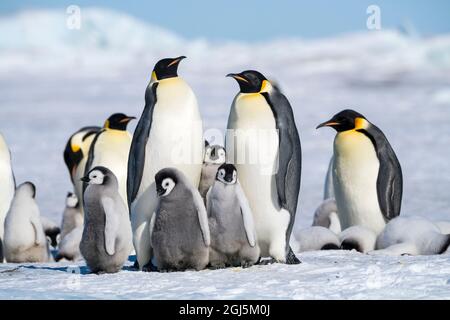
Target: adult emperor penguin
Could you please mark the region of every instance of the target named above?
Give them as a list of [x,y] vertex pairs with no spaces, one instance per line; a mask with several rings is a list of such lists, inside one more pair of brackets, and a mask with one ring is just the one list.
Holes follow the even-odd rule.
[[157,193],[159,197],[159,202],[157,211],[152,217],[150,224],[150,229],[151,243],[154,253],[158,270],[163,271],[179,271],[189,269],[201,270],[207,266],[209,257],[210,233],[207,214],[203,201],[196,187],[194,187],[182,172],[174,168],[166,168],[161,170],[156,174],[155,178]]
[[317,128],[326,126],[334,128],[337,132],[334,142],[333,169],[333,183],[339,218],[343,230],[351,226],[360,225],[372,229],[377,235],[382,231],[387,221],[399,215],[400,211],[402,195],[402,173],[400,164],[386,137],[380,129],[371,123],[361,114],[352,110],[342,110],[331,119],[321,124]]
[[65,163],[69,172],[76,196],[79,200],[81,213],[83,209],[82,196],[83,184],[81,179],[84,175],[89,154],[89,150],[96,133],[102,129],[96,126],[88,126],[80,129],[78,131],[71,135],[66,144],[63,155]]
[[238,181],[237,172],[235,166],[231,164],[223,164],[218,169],[215,182],[208,192],[206,201],[209,225],[211,234],[211,242],[209,254],[210,265],[215,268],[221,268],[231,266],[238,267],[236,266],[249,267],[256,263],[260,257],[260,251],[257,241],[252,212],[247,199]]
[[233,102],[228,120],[228,130],[226,140],[226,149],[229,160],[233,160],[239,174],[242,187],[249,201],[254,217],[258,241],[261,251],[261,256],[265,257],[270,256],[274,261],[295,264],[299,262],[289,245],[290,237],[296,214],[301,174],[301,145],[291,106],[286,97],[278,90],[273,90],[272,85],[262,74],[256,71],[251,70],[229,75],[238,82],[240,89]]
[[0,238],[3,239],[4,233],[4,223],[6,215],[10,207],[12,200],[14,196],[15,188],[15,180],[12,168],[11,161],[11,155],[7,145],[2,135],[0,134],[0,195]]
[[25,182],[17,187],[10,209],[5,220],[4,249],[4,254],[7,261],[15,263],[28,262],[48,262],[51,258],[47,241],[41,221],[39,209],[35,200],[36,192],[35,186],[30,182]]
[[152,73],[151,80],[145,92],[145,107],[133,136],[129,159],[127,188],[133,232],[133,241],[140,269],[151,260],[151,252],[149,231],[149,223],[158,203],[154,177],[157,172],[166,167],[173,167],[182,171],[193,186],[198,187],[202,168],[203,148],[203,140],[202,123],[195,95],[187,83],[177,75],[178,64],[185,56],[174,58],[162,59],[155,66]]
[[106,120],[102,130],[99,131],[95,136],[90,148],[85,172],[86,174],[93,168],[97,166],[102,166],[107,168],[113,172],[119,183],[119,193],[126,204],[127,202],[127,178],[128,158],[132,139],[131,135],[127,130],[128,123],[135,118],[126,115],[122,113],[115,113]]
[[92,272],[97,273],[102,272],[111,273],[118,272],[126,261],[132,248],[132,236],[131,227],[129,219],[128,208],[119,193],[119,184],[117,179],[112,171],[102,166],[96,166],[82,180],[88,184],[84,194],[85,217],[84,228],[80,245],[80,251]]

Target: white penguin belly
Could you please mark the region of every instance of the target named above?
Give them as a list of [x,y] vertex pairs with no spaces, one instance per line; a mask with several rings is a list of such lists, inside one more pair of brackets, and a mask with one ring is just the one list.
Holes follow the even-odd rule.
[[285,236],[290,220],[290,213],[279,207],[275,177],[278,167],[278,151],[279,139],[274,116],[264,97],[259,94],[253,95],[241,95],[237,97],[231,111],[228,128],[235,131],[227,134],[234,134],[234,150],[232,149],[233,145],[228,142],[231,136],[227,136],[227,155],[232,155],[238,174],[238,178],[247,197],[253,213],[258,242],[260,246],[262,256],[271,256],[278,259],[284,259]]
[[377,181],[379,169],[379,161],[376,154],[375,149],[370,139],[363,134],[355,131],[348,131],[337,134],[334,144],[334,167],[333,176],[335,196],[338,209],[338,213],[343,230],[351,226],[357,225],[361,225],[371,229],[378,234],[385,227],[385,222],[378,202],[377,187]]
[[119,188],[119,193],[124,201],[124,203],[127,203],[127,192],[126,187],[127,181],[128,159],[132,136],[127,132],[116,130],[109,130],[100,135],[95,145],[95,154],[90,170],[96,166],[103,166],[111,170],[118,180]]
[[13,197],[14,197],[15,187],[13,174],[11,166],[11,159],[9,150],[1,134],[0,135],[0,195],[0,238],[4,238],[4,221],[10,207]]

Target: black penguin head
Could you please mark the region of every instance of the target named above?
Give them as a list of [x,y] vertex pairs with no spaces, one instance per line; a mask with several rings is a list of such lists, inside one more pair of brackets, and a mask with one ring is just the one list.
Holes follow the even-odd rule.
[[225,184],[235,184],[237,181],[237,172],[236,167],[232,164],[228,164],[226,163],[221,165],[218,169],[216,176],[216,180],[217,180]]
[[155,64],[152,75],[153,80],[159,81],[160,80],[176,77],[178,76],[177,72],[180,61],[186,58],[185,56],[179,56],[181,57],[172,58],[168,58],[162,59]]
[[264,75],[257,71],[253,70],[247,70],[240,73],[231,73],[226,76],[229,77],[233,77],[238,83],[240,87],[240,93],[258,93],[262,91],[268,82]]
[[221,164],[225,163],[226,159],[226,153],[225,148],[219,145],[209,145],[205,148],[205,152],[204,163],[211,164]]
[[316,129],[327,126],[334,128],[337,132],[341,132],[350,130],[367,128],[369,123],[363,115],[353,110],[347,109],[340,112],[335,115],[329,120],[317,126]]
[[120,130],[125,131],[129,122],[134,119],[136,119],[135,117],[131,117],[126,115],[122,113],[116,113],[112,115],[105,121],[104,128],[111,129]]
[[172,191],[178,182],[178,178],[176,169],[172,168],[166,168],[161,170],[155,175],[155,179],[157,194],[159,197],[163,197],[169,195]]
[[53,248],[56,248],[58,244],[59,240],[59,235],[61,231],[59,227],[54,227],[45,230],[45,234],[48,240],[48,241]]
[[31,182],[28,181],[23,183],[17,187],[17,190],[20,190],[25,192],[31,196],[33,198],[37,197],[36,196],[36,186]]
[[101,166],[97,166],[90,170],[88,174],[82,178],[81,177],[81,181],[91,185],[103,185],[108,184],[114,175],[110,170],[105,167]]

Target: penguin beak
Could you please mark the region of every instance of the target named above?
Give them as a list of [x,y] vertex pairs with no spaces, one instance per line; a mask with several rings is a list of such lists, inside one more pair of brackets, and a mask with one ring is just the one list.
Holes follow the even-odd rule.
[[157,186],[157,194],[158,196],[162,196],[165,192],[165,190],[161,187],[163,186]]
[[136,117],[127,117],[119,121],[121,123],[127,123],[134,119],[136,119]]
[[316,128],[317,129],[327,126],[330,127],[332,127],[340,125],[340,123],[336,121],[332,120],[329,120],[325,122],[318,125]]
[[89,183],[90,181],[89,177],[87,176],[83,177],[80,179],[80,180],[86,183]]
[[171,67],[171,66],[179,64],[180,61],[186,58],[186,56],[181,56],[179,57],[178,57],[174,59],[173,60],[173,61],[168,64],[167,67]]
[[246,83],[248,84],[250,82],[240,74],[232,73],[230,73],[225,76],[227,77],[231,77],[235,79],[236,81]]

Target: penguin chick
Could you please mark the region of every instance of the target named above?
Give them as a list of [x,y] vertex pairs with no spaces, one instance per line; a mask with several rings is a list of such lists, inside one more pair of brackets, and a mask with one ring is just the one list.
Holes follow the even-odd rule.
[[60,241],[62,241],[66,235],[70,233],[74,229],[78,227],[83,226],[83,215],[79,200],[75,193],[68,192],[66,199],[66,204],[62,219],[61,228]]
[[85,219],[83,232],[80,247],[80,251],[91,271],[95,273],[105,272],[110,273],[118,272],[126,261],[132,248],[132,235],[128,212],[125,202],[119,193],[119,188],[117,179],[113,173],[109,169],[99,166],[92,169],[87,176],[83,177],[83,182],[88,184],[84,194],[84,205]]
[[335,233],[335,234],[339,234],[341,231],[341,227],[339,217],[337,211],[337,207],[336,202],[334,198],[325,199],[321,204],[316,210],[314,214],[314,217],[312,226],[321,226],[329,229]]
[[450,221],[438,221],[434,223],[438,226],[442,234],[450,234]]
[[205,154],[202,168],[200,181],[199,186],[199,191],[202,197],[206,202],[206,194],[211,186],[213,185],[216,178],[217,171],[220,166],[225,163],[226,159],[226,155],[225,148],[221,146],[217,145],[210,145],[206,142],[205,150]]
[[72,230],[62,238],[59,244],[59,248],[58,253],[55,260],[59,262],[62,258],[70,261],[76,261],[82,259],[80,248],[80,243],[82,238],[83,230],[83,226],[78,226]]
[[359,226],[353,226],[346,229],[339,234],[340,248],[344,250],[355,250],[362,253],[366,253],[375,249],[375,245],[377,237],[374,231],[366,227],[357,225]]
[[302,229],[295,232],[295,237],[299,244],[299,252],[312,251],[332,249],[339,249],[339,240],[336,234],[329,229],[321,226],[313,226],[308,228]]
[[5,220],[4,253],[5,257],[8,262],[18,263],[29,262],[47,262],[51,260],[48,245],[41,221],[39,209],[35,200],[36,193],[36,189],[33,183],[29,182],[25,182],[17,187],[9,212]]
[[50,243],[50,245],[54,248],[56,248],[58,244],[58,241],[61,230],[57,224],[48,218],[47,217],[41,216],[41,221],[45,235],[49,239]]
[[421,217],[397,217],[389,222],[383,231],[378,237],[376,243],[376,251],[369,252],[372,254],[399,255],[425,255],[442,254],[447,250],[450,244],[450,234],[442,234],[438,226],[426,219]]
[[150,237],[152,246],[156,260],[159,271],[179,271],[189,269],[201,270],[207,266],[210,241],[210,233],[207,214],[203,201],[197,189],[193,187],[184,174],[180,171],[174,168],[166,168],[159,171],[155,176],[156,188],[159,199],[159,204],[156,212],[153,216],[150,223]]
[[209,227],[211,232],[210,261],[210,265],[214,268],[221,268],[231,266],[240,266],[247,267],[256,263],[260,256],[260,250],[257,241],[252,212],[249,205],[246,197],[237,179],[237,171],[233,164],[222,164],[217,170],[215,182],[207,194],[207,207]]

